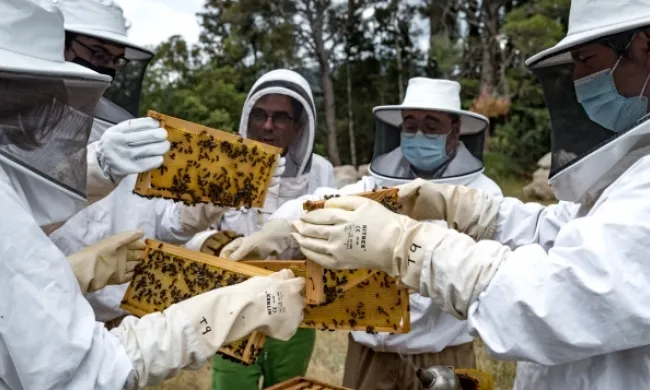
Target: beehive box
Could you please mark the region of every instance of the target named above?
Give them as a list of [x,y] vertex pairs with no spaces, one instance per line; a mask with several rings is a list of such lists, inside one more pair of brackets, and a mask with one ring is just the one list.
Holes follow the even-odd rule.
[[[136,269],[134,277],[125,294],[121,308],[139,317],[157,311],[162,311],[173,304],[213,289],[239,283],[253,276],[268,275],[274,272],[257,267],[221,259],[154,240],[148,240],[144,260]],[[262,348],[265,338],[263,334],[256,332],[250,336],[221,348],[219,354],[229,359],[246,364],[253,364]]]
[[264,390],[354,390],[348,388],[337,386],[327,384],[313,379],[302,377],[296,377],[283,382],[267,388]]
[[210,203],[225,207],[262,207],[264,202],[281,149],[226,132],[210,128],[152,111],[148,111],[148,116],[158,120],[163,128],[167,130],[171,148],[165,156],[161,167],[138,175],[134,192],[145,197],[157,197],[181,201],[187,204]]
[[[372,333],[379,332],[402,333],[408,332],[410,328],[410,312],[408,291],[397,287],[396,279],[380,271],[364,270],[326,270],[323,281],[328,291],[327,299],[323,304],[309,305],[305,308],[304,318],[300,328],[312,328],[322,330],[358,330]],[[262,267],[268,270],[277,271],[287,268],[292,270],[296,276],[302,276],[306,278],[306,288],[308,293],[310,287],[309,280],[315,276],[310,276],[306,261],[245,261],[241,263]]]

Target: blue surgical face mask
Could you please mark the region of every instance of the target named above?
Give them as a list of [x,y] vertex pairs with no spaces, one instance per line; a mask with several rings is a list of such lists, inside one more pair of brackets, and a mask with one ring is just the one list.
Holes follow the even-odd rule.
[[633,97],[624,97],[618,93],[613,76],[614,71],[620,62],[620,57],[612,69],[606,69],[575,81],[575,90],[578,100],[582,105],[590,119],[613,132],[620,132],[630,128],[648,112],[648,98],[643,96],[650,74],[647,78],[639,96]]
[[445,150],[447,135],[425,135],[420,131],[413,134],[401,132],[401,150],[403,155],[410,164],[417,169],[426,172],[431,172],[443,164],[448,157]]

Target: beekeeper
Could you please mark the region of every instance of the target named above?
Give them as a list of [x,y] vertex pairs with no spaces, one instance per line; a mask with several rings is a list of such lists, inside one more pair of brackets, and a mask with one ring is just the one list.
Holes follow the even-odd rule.
[[[256,277],[238,285],[209,292],[172,306],[163,312],[145,316],[140,319],[129,317],[117,328],[109,332],[94,317],[64,256],[43,233],[40,226],[60,221],[72,214],[86,202],[84,151],[92,123],[91,110],[110,83],[111,78],[63,60],[64,39],[63,16],[51,0],[0,0],[0,137],[0,189],[2,196],[0,227],[2,242],[0,251],[0,387],[8,389],[40,389],[63,388],[94,389],[129,389],[155,385],[176,374],[183,368],[199,368],[223,344],[237,339],[257,329],[280,339],[290,339],[301,320],[304,301],[300,294],[305,282],[285,270],[267,277]],[[268,295],[278,297],[284,309],[268,315]],[[76,164],[69,164],[70,156],[82,156]],[[69,170],[58,169],[63,163]]]
[[[306,214],[295,226],[295,237],[308,257],[325,266],[334,268],[365,267],[388,271],[457,318],[468,319],[472,331],[482,339],[496,358],[519,361],[515,389],[549,390],[554,389],[643,389],[650,383],[650,340],[647,335],[650,313],[644,303],[650,299],[650,266],[647,262],[650,206],[650,124],[647,120],[650,71],[650,0],[572,1],[567,36],[556,45],[526,61],[541,82],[552,120],[552,164],[549,180],[560,203],[548,207],[495,197],[477,189],[420,182],[402,186],[399,195],[411,218],[389,212],[374,202],[352,197],[329,200],[325,209]],[[375,244],[366,248],[344,246],[349,225],[365,227],[367,241]],[[448,220],[456,230],[416,221],[439,217]]]
[[[65,55],[69,60],[114,77],[112,84],[93,111],[94,121],[88,147],[88,191],[97,203],[92,204],[72,217],[65,225],[61,223],[45,227],[52,240],[67,256],[83,289],[96,312],[98,321],[108,321],[127,314],[119,308],[127,285],[103,288],[108,285],[122,284],[130,280],[135,262],[126,260],[137,258],[143,246],[143,235],[170,243],[182,244],[217,221],[225,209],[207,204],[190,207],[162,199],[146,199],[132,193],[138,173],[154,168],[162,163],[162,155],[169,147],[165,131],[151,118],[135,119],[132,113],[137,114],[143,73],[152,55],[150,51],[128,41],[126,34],[126,22],[121,8],[113,0],[59,0],[58,5],[65,17],[66,41]],[[104,259],[110,252],[118,261],[112,262],[112,267],[97,261],[99,253]],[[274,174],[281,175],[283,167],[280,163]],[[105,270],[99,273],[100,265]]]
[[[322,199],[323,195],[349,195],[407,183],[419,177],[433,183],[457,184],[480,189],[493,196],[501,196],[500,188],[483,174],[482,152],[488,121],[486,117],[460,109],[460,84],[454,81],[418,77],[409,80],[403,104],[377,107],[373,110],[376,120],[375,155],[369,167],[369,174],[356,183],[337,190],[322,188],[315,193],[284,204],[260,232],[231,244],[223,249],[222,256],[237,260],[253,257],[262,258],[283,250],[291,244],[289,221],[281,218],[295,219],[302,214],[303,201]],[[351,332],[345,365],[343,386],[362,390],[382,388],[411,389],[419,383],[412,366],[425,367],[439,364],[472,369],[476,364],[472,341],[466,321],[457,319],[441,310],[428,299],[413,293],[410,297],[411,321],[410,333],[392,335],[381,333],[373,335],[363,331]],[[403,360],[400,354],[409,356]]]
[[[266,73],[254,84],[244,104],[239,131],[242,136],[282,148],[285,165],[284,172],[278,184],[270,186],[264,207],[260,209],[244,209],[226,212],[214,230],[203,232],[186,244],[188,248],[212,253],[211,249],[220,245],[212,238],[221,230],[231,230],[248,236],[258,231],[271,214],[283,203],[309,193],[322,186],[335,186],[334,170],[331,163],[313,151],[316,127],[316,111],[311,89],[307,81],[296,72],[281,69]],[[258,381],[262,375],[265,387],[305,374],[315,341],[315,331],[311,329],[299,329],[296,335],[288,342],[269,339],[265,342],[264,351],[255,365],[245,367],[215,356],[213,363],[213,389],[258,389]],[[284,258],[293,258],[291,254],[286,253]]]
[[91,203],[108,194],[124,177],[157,168],[162,164],[163,159],[162,155],[168,151],[170,147],[165,130],[152,118],[134,118],[138,113],[140,92],[145,69],[154,54],[150,50],[133,44],[127,40],[125,22],[122,10],[113,0],[61,0],[57,2],[65,17],[66,40],[65,45],[65,59],[114,78],[112,84],[94,110],[95,121],[90,139],[91,143],[88,148],[88,184]]

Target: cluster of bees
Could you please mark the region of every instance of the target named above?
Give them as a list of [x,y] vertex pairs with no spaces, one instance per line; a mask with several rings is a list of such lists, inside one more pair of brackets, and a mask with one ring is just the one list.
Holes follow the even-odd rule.
[[[151,180],[149,184],[153,194],[139,194],[148,197],[161,197],[191,205],[210,202],[216,205],[231,207],[250,207],[258,203],[266,191],[266,179],[277,159],[277,155],[269,153],[256,145],[252,146],[247,145],[241,136],[235,141],[217,139],[206,131],[196,134],[172,128],[170,132],[171,150],[166,154],[164,163],[157,169],[149,173]],[[181,137],[173,133],[182,133]]]
[[[358,194],[356,195],[371,199],[379,203],[392,212],[397,212],[400,207],[397,198],[397,189],[395,188],[382,187],[381,189],[374,189],[368,192]],[[331,195],[325,195],[324,200],[314,201],[306,201],[303,206],[304,210],[310,211],[323,208],[326,200],[339,197],[342,195],[336,194]]]
[[[332,302],[344,292],[346,287],[352,279],[359,276],[368,275],[374,271],[368,270],[337,270],[339,271],[325,269],[322,278],[324,289],[325,300],[321,305],[325,305]],[[308,305],[311,306],[319,306],[317,305]]]
[[[241,283],[250,277],[246,275],[210,266],[204,263],[187,260],[164,251],[162,243],[157,246],[148,250],[146,258],[137,266],[133,280],[122,304],[131,307],[136,307],[143,312],[161,311],[172,305],[202,293],[218,288]],[[251,345],[251,354],[246,362],[241,360],[250,341],[246,338],[222,347],[218,354],[227,359],[242,364],[249,364],[255,361],[262,349]]]
[[254,344],[250,345],[251,353],[249,358],[246,362],[240,358],[245,355],[245,350],[250,340],[250,337],[246,337],[221,348],[217,353],[220,356],[226,360],[239,364],[246,366],[248,366],[255,363],[261,352],[262,352],[263,348],[259,347],[259,348]]
[[[403,312],[402,299],[409,296],[397,289],[396,280],[385,273],[366,270],[353,270],[339,271],[325,270],[324,277],[326,292],[326,302],[316,305],[306,305],[304,326],[321,330],[333,331],[337,329],[345,329],[364,330],[371,334],[382,332],[404,332],[401,321],[408,321],[408,313],[410,309],[406,300],[406,313]],[[365,279],[356,283],[351,282],[355,279],[362,278],[366,275]],[[389,304],[394,298],[394,304]]]
[[[133,298],[138,301],[153,305],[156,309],[161,310],[171,305],[192,297],[200,293],[221,287],[236,284],[242,282],[248,278],[247,276],[224,270],[212,268],[205,264],[194,262],[189,262],[165,252],[161,251],[162,243],[158,248],[150,251],[146,259],[139,264],[135,272],[135,276],[131,284],[134,292]],[[157,275],[167,275],[172,281],[163,288],[163,279]],[[181,288],[177,285],[181,281],[187,288]]]

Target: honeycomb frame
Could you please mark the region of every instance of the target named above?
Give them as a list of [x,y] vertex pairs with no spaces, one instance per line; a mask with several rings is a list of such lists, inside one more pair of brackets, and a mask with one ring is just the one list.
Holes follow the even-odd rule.
[[[308,260],[308,266],[312,275],[321,274],[323,277],[314,282],[314,288],[307,303],[310,304],[321,304],[327,301],[328,297],[332,294],[331,288],[320,282],[326,278],[326,273],[330,272],[311,260]],[[398,188],[383,188],[377,190],[369,191],[353,195],[370,199],[378,202],[393,212],[399,211],[399,205],[397,200]],[[326,200],[341,196],[337,195],[325,196],[323,200],[311,201],[306,201],[303,205],[303,209],[308,212],[315,210],[324,208]],[[350,281],[344,285],[338,284],[335,288],[343,292],[350,288],[367,279],[366,275],[362,275],[349,276]]]
[[235,134],[211,128],[153,111],[149,111],[147,115],[159,121],[160,125],[167,130],[171,148],[163,157],[163,163],[159,168],[138,174],[133,192],[146,198],[160,198],[183,202],[189,205],[200,203],[210,203],[224,207],[263,207],[281,149],[271,145],[245,138]]
[[[359,270],[325,270],[323,283],[328,290],[328,296],[326,301],[320,304],[308,304],[304,312],[304,318],[299,328],[307,328],[332,331],[337,330],[353,330],[374,333],[378,332],[405,333],[410,330],[410,311],[408,290],[398,287],[396,279],[380,271],[361,269]],[[302,276],[306,278],[306,293],[310,288],[310,280],[319,276],[310,274],[309,261],[299,261],[253,260],[240,263],[261,267],[276,272],[282,269],[291,269],[296,276]],[[392,299],[393,305],[386,306],[385,301]]]
[[[232,285],[254,276],[265,276],[274,273],[265,269],[218,258],[199,252],[164,243],[156,240],[147,239],[144,260],[136,269],[133,279],[125,294],[120,308],[138,317],[154,312],[162,311],[173,304],[218,287]],[[246,365],[253,364],[262,349],[266,336],[258,331],[219,349],[218,354],[227,359]],[[229,273],[226,280],[225,273]]]
[[265,390],[354,390],[349,388],[338,386],[331,385],[317,380],[300,376],[301,377],[295,377],[270,387],[265,388]]
[[[349,196],[358,196],[370,199],[378,202],[393,212],[397,212],[400,208],[398,201],[398,193],[399,189],[395,187],[389,188],[383,188],[351,195]],[[325,195],[323,200],[307,201],[303,203],[303,209],[309,212],[318,209],[324,208],[325,202],[330,199],[342,196],[337,194],[335,195]]]

